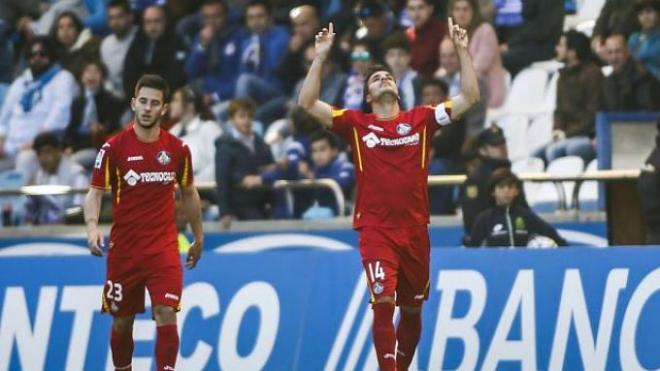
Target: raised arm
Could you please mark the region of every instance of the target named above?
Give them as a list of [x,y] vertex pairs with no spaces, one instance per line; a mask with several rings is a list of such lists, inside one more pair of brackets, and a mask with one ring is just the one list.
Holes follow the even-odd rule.
[[468,49],[469,40],[468,39],[467,31],[453,24],[452,18],[448,18],[449,35],[456,49],[461,67],[460,77],[461,87],[461,92],[456,96],[451,97],[451,116],[452,120],[458,119],[467,111],[480,100],[480,95],[477,77]]
[[306,111],[317,119],[327,127],[331,127],[332,123],[332,109],[329,104],[320,100],[320,96],[321,80],[323,64],[329,55],[335,35],[334,30],[333,23],[330,23],[328,28],[324,28],[316,35],[315,46],[315,57],[302,85],[298,99],[298,104]]

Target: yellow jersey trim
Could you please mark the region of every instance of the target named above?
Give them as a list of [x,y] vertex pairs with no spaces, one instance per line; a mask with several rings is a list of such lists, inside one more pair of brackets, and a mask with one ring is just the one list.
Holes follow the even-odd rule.
[[340,116],[344,114],[345,111],[347,111],[347,109],[338,109],[332,108],[331,111],[331,115],[333,119]]
[[422,134],[422,147],[421,164],[421,168],[424,169],[425,168],[426,152],[426,127],[425,127]]
[[182,187],[188,187],[188,179],[187,181],[189,171],[189,167],[190,167],[189,163],[190,159],[187,155],[185,159],[184,157],[184,167],[182,179],[181,184]]
[[116,168],[117,187],[116,198],[116,202],[118,205],[120,201],[121,189],[121,176],[119,170],[119,168]]
[[356,153],[358,160],[359,169],[362,173],[363,169],[363,166],[360,148],[357,130],[358,129],[354,128],[353,129],[355,144]]

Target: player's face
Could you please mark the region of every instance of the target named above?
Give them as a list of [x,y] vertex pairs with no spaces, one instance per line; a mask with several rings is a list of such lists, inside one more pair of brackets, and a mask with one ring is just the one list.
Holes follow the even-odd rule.
[[327,140],[317,140],[311,144],[312,160],[316,167],[320,167],[324,166],[328,164],[336,157],[337,153],[337,149],[331,147]]
[[159,123],[162,117],[167,111],[167,106],[164,102],[163,97],[163,92],[157,89],[146,87],[142,87],[138,92],[137,96],[132,99],[131,105],[135,115],[135,122],[142,127],[148,129],[153,127]]
[[385,56],[385,60],[388,66],[396,73],[402,73],[406,71],[410,66],[411,56],[406,50],[397,48],[395,49],[391,49],[387,51]]
[[395,82],[393,76],[389,72],[385,71],[378,71],[370,76],[368,81],[369,93],[367,96],[367,101],[370,102],[378,99],[386,95],[393,95],[398,98],[398,90]]
[[454,21],[461,27],[465,28],[469,26],[472,21],[473,15],[473,10],[470,5],[468,1],[463,0],[455,1],[452,11],[452,16]]
[[498,206],[511,206],[519,193],[518,187],[514,182],[509,184],[502,184],[495,187],[494,193],[495,201]]
[[419,28],[425,24],[431,17],[433,13],[433,7],[428,4],[423,0],[408,0],[406,6],[409,16],[415,27]]
[[247,8],[246,13],[246,25],[249,30],[255,33],[260,34],[264,32],[268,28],[269,24],[269,16],[266,10],[263,6],[252,6]]

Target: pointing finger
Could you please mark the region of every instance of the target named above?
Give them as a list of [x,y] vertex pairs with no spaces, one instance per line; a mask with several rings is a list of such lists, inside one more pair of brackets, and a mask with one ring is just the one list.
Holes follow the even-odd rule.
[[449,33],[450,37],[453,37],[454,30],[454,26],[452,17],[448,17],[448,25]]
[[332,35],[334,34],[334,27],[332,22],[330,22],[329,25],[329,34]]

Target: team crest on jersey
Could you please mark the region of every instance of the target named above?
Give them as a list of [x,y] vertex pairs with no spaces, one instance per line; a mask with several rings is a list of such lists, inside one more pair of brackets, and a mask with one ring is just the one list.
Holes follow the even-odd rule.
[[160,164],[165,165],[169,164],[171,162],[171,158],[169,154],[165,151],[159,151],[157,155],[157,159]]
[[396,130],[399,135],[407,135],[412,129],[411,125],[407,123],[401,123],[396,126]]

